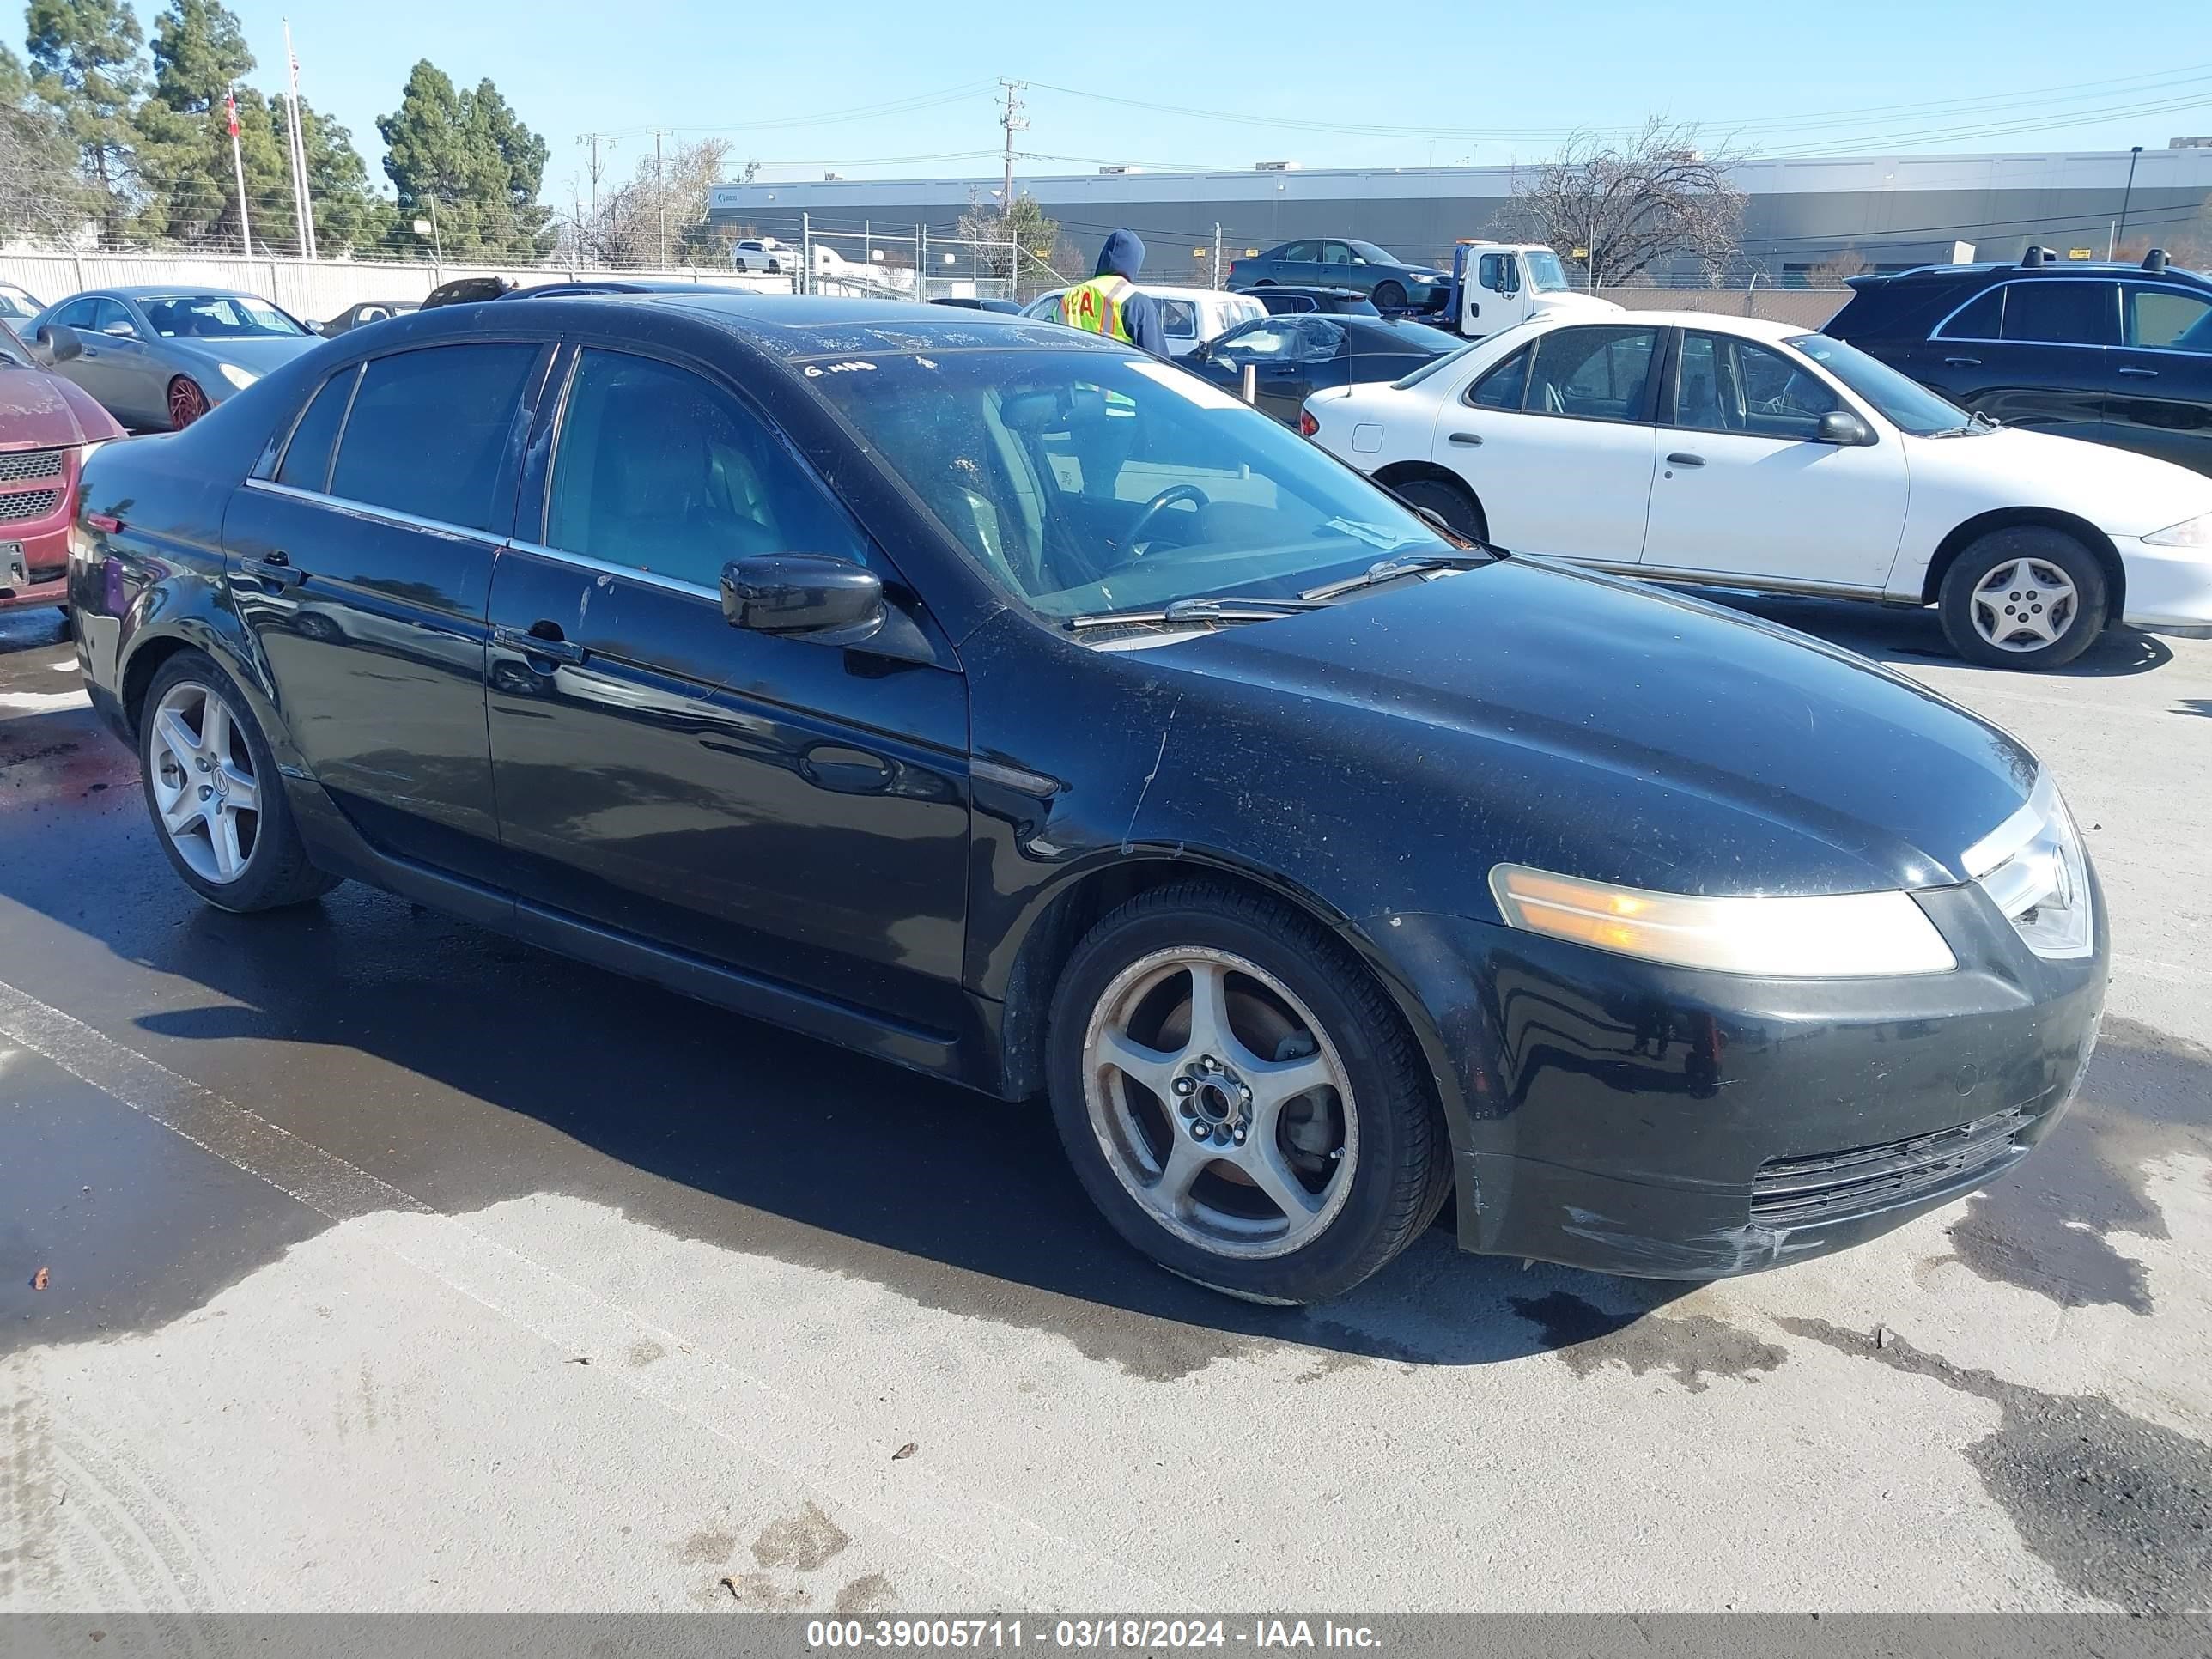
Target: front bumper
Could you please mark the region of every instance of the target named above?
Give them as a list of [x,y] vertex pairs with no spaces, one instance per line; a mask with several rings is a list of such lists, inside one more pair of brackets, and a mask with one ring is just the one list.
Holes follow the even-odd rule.
[[2124,623],[2143,629],[2188,637],[2212,637],[2212,550],[2154,546],[2136,538],[2112,536],[2127,578]]
[[67,507],[35,525],[0,524],[0,610],[45,605],[61,606],[67,602]]
[[1960,960],[1949,975],[1880,980],[1773,981],[1664,968],[1468,919],[1404,915],[1386,929],[1393,969],[1429,1014],[1431,1054],[1452,1121],[1462,1247],[1636,1276],[1698,1279],[1751,1272],[1850,1246],[1988,1183],[2025,1157],[2057,1121],[2081,1081],[2103,1005],[2106,945],[2100,896],[2096,953],[2075,963],[2036,959],[1974,889],[1948,889],[1921,896]]

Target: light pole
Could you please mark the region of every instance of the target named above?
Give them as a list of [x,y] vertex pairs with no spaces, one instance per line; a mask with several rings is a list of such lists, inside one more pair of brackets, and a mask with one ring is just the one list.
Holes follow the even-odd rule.
[[2116,234],[2116,241],[2124,241],[2132,182],[2137,161],[2143,148],[2138,144],[2131,147],[2130,163],[2123,203]]

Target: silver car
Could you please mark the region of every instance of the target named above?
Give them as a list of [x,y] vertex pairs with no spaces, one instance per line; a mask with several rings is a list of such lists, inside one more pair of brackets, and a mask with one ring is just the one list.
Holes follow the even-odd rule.
[[51,349],[54,337],[40,331],[65,328],[74,333],[82,350],[75,356],[57,356],[52,370],[87,391],[128,428],[177,428],[189,424],[216,403],[319,342],[306,326],[264,299],[239,291],[208,288],[137,286],[89,291],[58,301],[21,331]]

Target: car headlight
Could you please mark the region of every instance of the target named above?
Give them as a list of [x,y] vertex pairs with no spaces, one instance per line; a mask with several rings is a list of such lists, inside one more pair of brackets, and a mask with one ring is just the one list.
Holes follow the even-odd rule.
[[1966,873],[1982,887],[2035,954],[2051,960],[2089,956],[2094,948],[2094,927],[2086,857],[2077,829],[2049,772],[2040,773],[2027,803],[1996,830],[1966,851],[1963,861]]
[[1811,896],[1708,896],[1662,893],[1573,878],[1518,865],[1500,864],[1490,874],[1491,889],[1508,926],[1652,962],[1733,974],[1780,978],[1838,978],[1935,974],[1954,970],[1956,959],[1933,922],[1905,891]]
[[2140,539],[2147,544],[2170,547],[2198,549],[2212,548],[2212,513],[2207,513],[2143,537]]
[[234,364],[226,362],[218,365],[218,369],[222,377],[234,387],[243,389],[253,384],[259,377],[257,374]]

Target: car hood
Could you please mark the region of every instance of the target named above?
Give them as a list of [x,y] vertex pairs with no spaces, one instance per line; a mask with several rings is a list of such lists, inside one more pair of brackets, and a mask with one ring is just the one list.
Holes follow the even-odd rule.
[[316,336],[228,339],[180,337],[163,341],[163,345],[180,356],[213,364],[228,362],[261,376],[322,343]]
[[122,429],[88,395],[58,377],[35,368],[0,368],[0,447],[60,447],[122,436]]
[[1616,302],[1585,294],[1561,291],[1539,294],[1535,296],[1533,304],[1533,313],[1540,315],[1560,314],[1591,316],[1621,313],[1625,308]]
[[[1160,768],[1175,822],[1152,828],[1202,845],[1220,823],[1270,821],[1266,804],[1280,799],[1281,757],[1294,753],[1357,783],[1300,802],[1300,833],[1336,856],[1396,860],[1444,877],[1455,896],[1409,895],[1409,902],[1482,915],[1486,871],[1505,860],[1662,890],[1705,894],[1844,892],[1943,886],[1965,879],[1961,855],[2027,801],[2039,764],[2012,737],[1900,675],[1777,625],[1632,582],[1519,558],[1143,652],[1161,667],[1209,679],[1205,720],[1172,720]],[[1391,826],[1388,846],[1375,844],[1377,810]]]
[[2111,534],[2135,536],[2153,532],[2212,510],[2212,479],[2179,465],[2107,445],[2039,432],[2008,428],[1966,437],[1909,437],[1909,462],[1916,489],[1951,482],[1990,498],[1988,504],[2047,507],[2075,514]]

